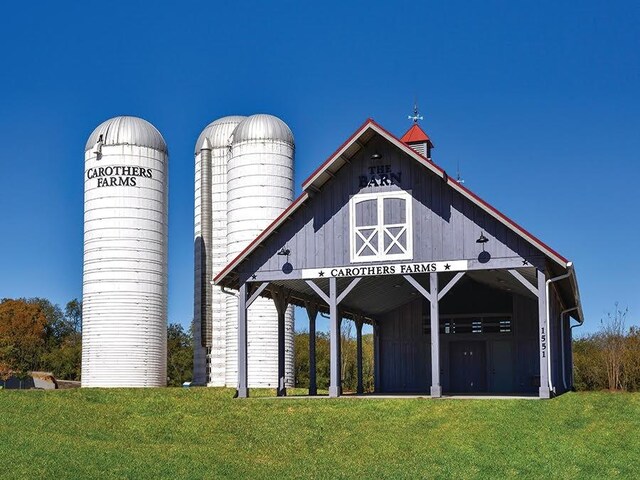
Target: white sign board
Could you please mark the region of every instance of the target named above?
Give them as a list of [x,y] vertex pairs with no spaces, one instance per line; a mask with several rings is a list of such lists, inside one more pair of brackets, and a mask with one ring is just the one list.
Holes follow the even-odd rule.
[[325,278],[358,277],[388,275],[403,275],[420,273],[465,271],[468,270],[468,260],[456,260],[453,261],[391,264],[381,264],[361,266],[340,266],[310,269],[302,269],[302,279]]

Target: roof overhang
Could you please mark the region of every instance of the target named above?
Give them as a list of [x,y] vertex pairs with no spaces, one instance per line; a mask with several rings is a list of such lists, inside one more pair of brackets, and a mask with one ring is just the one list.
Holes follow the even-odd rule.
[[264,230],[221,271],[213,279],[214,284],[219,284],[249,255],[266,239],[296,211],[304,204],[309,197],[308,193],[304,192],[291,204]]
[[574,315],[572,315],[579,323],[581,326],[584,322],[584,316],[581,301],[579,288],[575,268],[572,262],[569,262],[568,268],[570,275],[569,279],[571,283],[572,287],[571,289],[574,295],[574,299],[577,313]]

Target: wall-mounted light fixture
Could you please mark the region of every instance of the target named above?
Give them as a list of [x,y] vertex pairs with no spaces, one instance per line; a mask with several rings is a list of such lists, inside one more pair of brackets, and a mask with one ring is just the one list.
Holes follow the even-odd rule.
[[483,232],[482,231],[480,236],[476,241],[476,243],[478,243],[482,245],[482,249],[484,253],[485,250],[484,246],[488,241],[489,243],[489,239],[486,237],[485,237]]
[[278,256],[285,256],[286,260],[283,265],[282,268],[283,273],[288,274],[289,274],[293,271],[293,267],[291,263],[289,261],[289,256],[291,252],[289,248],[288,249],[285,244],[277,253]]
[[382,157],[382,155],[377,152],[373,153],[370,158],[373,160],[380,160]]

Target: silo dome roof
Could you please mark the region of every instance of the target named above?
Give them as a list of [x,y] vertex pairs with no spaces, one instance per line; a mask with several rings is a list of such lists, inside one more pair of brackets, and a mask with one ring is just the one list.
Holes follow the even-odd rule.
[[277,140],[294,145],[294,137],[289,127],[281,120],[274,116],[266,114],[257,114],[249,117],[239,124],[233,133],[234,137],[233,139],[234,143],[250,140]]
[[89,137],[85,147],[86,152],[95,146],[101,134],[102,136],[103,145],[107,146],[112,145],[133,145],[152,148],[167,153],[168,151],[166,143],[159,131],[150,123],[143,119],[132,116],[119,116],[110,119],[104,122],[97,127]]
[[213,148],[217,148],[227,146],[230,137],[234,130],[246,117],[242,116],[227,116],[216,120],[209,124],[201,133],[197,140],[195,147],[195,154],[199,153],[203,145],[204,139],[208,138]]

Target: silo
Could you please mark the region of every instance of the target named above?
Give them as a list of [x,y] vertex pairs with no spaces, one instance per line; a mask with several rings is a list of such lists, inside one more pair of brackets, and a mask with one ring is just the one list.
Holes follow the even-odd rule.
[[146,121],[137,117],[121,116],[106,121],[96,128],[87,141],[85,149],[84,192],[83,332],[82,345],[82,387],[154,387],[166,385],[167,263],[168,217],[168,151],[165,141],[156,128]]
[[195,234],[194,337],[194,382],[198,384],[208,384],[214,386],[224,386],[226,369],[226,296],[219,288],[211,286],[212,279],[227,263],[227,163],[232,132],[245,117],[239,116],[227,116],[219,119],[209,124],[200,134],[195,147]]
[[[234,131],[230,157],[228,163],[227,250],[227,260],[231,261],[277,217],[293,200],[293,180],[294,140],[292,132],[282,120],[270,115],[258,114],[246,118]],[[248,381],[250,387],[276,387],[278,379],[278,330],[277,313],[272,300],[259,298],[249,309],[248,340]],[[237,298],[230,296],[227,300],[227,386],[237,387]],[[293,383],[293,308],[289,307],[285,317],[285,384],[290,387]]]

